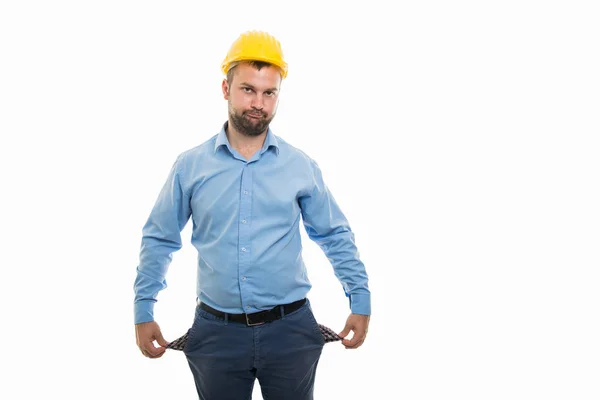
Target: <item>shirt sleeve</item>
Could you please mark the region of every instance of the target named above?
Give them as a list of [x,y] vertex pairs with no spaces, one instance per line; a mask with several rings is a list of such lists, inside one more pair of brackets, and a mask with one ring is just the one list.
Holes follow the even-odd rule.
[[172,254],[182,248],[181,233],[191,215],[190,199],[183,186],[182,158],[181,154],[174,163],[145,224],[142,231],[142,237],[140,253],[134,285],[134,320],[135,324],[152,321],[154,306],[158,292],[166,288],[167,284],[165,278],[168,268],[172,260]]
[[368,276],[364,265],[360,257],[355,241],[355,236],[345,216],[336,202],[332,194],[324,183],[321,171],[315,161],[311,160],[313,187],[311,192],[298,198],[302,212],[303,222],[308,235],[322,250],[332,265],[336,276],[343,288],[346,295],[349,299],[351,312],[355,314],[371,315],[371,298],[368,286]]

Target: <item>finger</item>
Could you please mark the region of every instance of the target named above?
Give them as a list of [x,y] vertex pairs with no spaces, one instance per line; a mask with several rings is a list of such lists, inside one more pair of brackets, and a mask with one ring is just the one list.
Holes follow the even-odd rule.
[[143,350],[148,353],[150,357],[153,357],[158,355],[165,350],[163,349],[165,348],[156,348],[152,342],[148,343],[143,344]]
[[344,345],[348,345],[353,346],[357,341],[362,340],[366,337],[366,332],[364,328],[359,328],[353,327],[353,335],[351,339],[346,339],[342,342],[346,344]]
[[157,337],[156,341],[158,342],[160,346],[164,347],[168,345],[169,344],[163,337],[161,332],[159,332],[157,336]]
[[355,344],[347,346],[344,347],[347,349],[356,349],[361,346],[364,342],[364,340],[360,340]]
[[162,357],[165,353],[165,350],[163,350],[161,351],[156,355],[148,357],[154,359]]
[[347,348],[355,348],[359,346],[356,346],[363,342],[365,338],[364,334],[362,335],[355,333],[352,339],[348,340],[344,339],[341,343]]
[[350,326],[346,325],[343,331],[337,334],[341,337],[344,338],[350,333],[351,329],[352,330]]
[[164,354],[166,350],[165,348],[160,348],[163,350],[157,349],[158,351],[154,354],[150,354],[148,351],[144,350],[142,351],[143,355],[147,357],[152,359],[159,358],[164,355]]
[[361,341],[355,345],[353,346],[349,346],[345,348],[347,349],[356,349],[360,347],[364,342],[364,340]]

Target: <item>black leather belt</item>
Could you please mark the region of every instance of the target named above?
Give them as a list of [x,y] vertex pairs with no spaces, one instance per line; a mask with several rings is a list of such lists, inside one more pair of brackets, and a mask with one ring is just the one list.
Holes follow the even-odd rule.
[[[209,306],[204,303],[200,303],[200,308],[220,318],[225,319],[227,315],[227,320],[235,322],[244,323],[250,326],[259,325],[277,320],[290,313],[297,310],[306,303],[306,298],[280,306],[273,307],[272,309],[248,314],[234,314],[221,312]],[[281,307],[283,306],[283,315],[281,312]]]

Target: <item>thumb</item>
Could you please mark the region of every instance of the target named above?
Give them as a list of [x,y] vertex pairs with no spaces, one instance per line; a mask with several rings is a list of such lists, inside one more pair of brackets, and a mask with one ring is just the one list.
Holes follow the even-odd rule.
[[156,335],[156,340],[159,344],[160,346],[164,347],[168,345],[169,344],[164,338],[162,335],[162,332],[159,330]]
[[340,337],[344,338],[350,333],[351,329],[352,328],[348,325],[346,325],[343,331],[338,334]]

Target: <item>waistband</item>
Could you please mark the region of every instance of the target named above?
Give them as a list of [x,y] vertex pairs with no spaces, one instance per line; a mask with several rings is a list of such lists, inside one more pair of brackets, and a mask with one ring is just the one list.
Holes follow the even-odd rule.
[[211,307],[204,303],[200,303],[198,306],[205,311],[215,316],[229,321],[247,324],[249,326],[261,325],[267,323],[280,319],[284,316],[294,311],[298,310],[301,306],[305,304],[307,299],[303,297],[303,299],[290,303],[276,306],[269,310],[246,314],[247,313],[237,314],[227,313],[219,311]]

